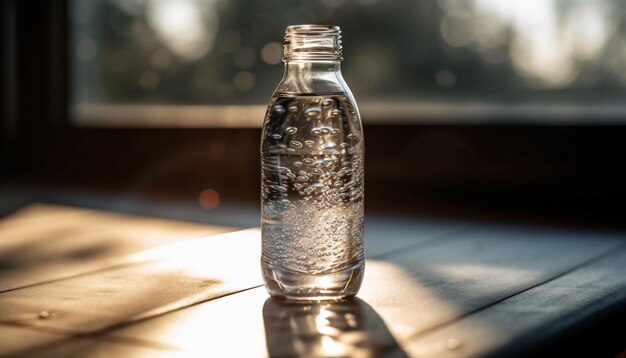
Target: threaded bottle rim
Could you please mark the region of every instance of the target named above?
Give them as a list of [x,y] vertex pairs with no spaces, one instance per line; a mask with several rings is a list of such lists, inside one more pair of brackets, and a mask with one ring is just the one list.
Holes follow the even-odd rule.
[[303,25],[292,25],[287,27],[285,33],[284,54],[283,61],[303,60],[308,61],[342,61],[341,31],[339,27],[331,25],[305,24]]

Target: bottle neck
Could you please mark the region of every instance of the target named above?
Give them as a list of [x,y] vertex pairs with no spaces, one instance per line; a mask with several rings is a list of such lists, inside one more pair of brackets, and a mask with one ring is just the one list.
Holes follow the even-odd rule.
[[346,86],[341,75],[340,64],[342,57],[342,51],[340,31],[339,27],[328,25],[295,25],[287,27],[285,34],[284,53],[285,70],[283,78],[276,91],[284,93],[304,93],[308,94],[317,93],[341,93],[346,92]]
[[340,61],[313,61],[295,60],[293,61],[285,61],[285,68],[283,78],[276,91],[282,93],[304,94],[323,93],[344,93],[348,91],[344,80],[341,74],[341,68]]

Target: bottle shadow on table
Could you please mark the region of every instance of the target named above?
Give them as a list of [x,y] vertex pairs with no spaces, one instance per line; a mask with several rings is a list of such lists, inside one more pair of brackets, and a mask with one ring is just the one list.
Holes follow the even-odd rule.
[[408,357],[391,334],[382,319],[370,305],[358,298],[333,302],[309,302],[303,303],[270,298],[265,301],[263,309],[263,315],[268,353],[272,357],[312,356],[319,357]]

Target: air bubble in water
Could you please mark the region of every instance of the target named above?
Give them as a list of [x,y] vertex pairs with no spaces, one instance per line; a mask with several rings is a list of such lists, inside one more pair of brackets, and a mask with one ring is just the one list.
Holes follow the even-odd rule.
[[295,127],[288,127],[285,129],[285,133],[290,134],[288,135],[292,135],[296,133],[297,132],[297,128]]
[[310,193],[314,191],[319,192],[323,190],[326,186],[324,184],[320,183],[316,183],[312,184],[306,188],[304,190],[305,193]]
[[279,104],[277,104],[272,107],[273,112],[280,114],[286,113],[285,112],[285,110],[283,106]]
[[356,140],[358,137],[358,135],[353,133],[351,135],[350,133],[347,137],[347,139],[352,140]]
[[315,128],[312,128],[311,133],[314,135],[318,136],[322,134],[322,132],[321,128],[317,127],[313,127]]
[[278,191],[283,192],[287,192],[288,189],[278,185],[272,185],[271,188]]
[[319,107],[310,107],[306,109],[305,109],[304,113],[308,119],[314,118],[320,115],[321,111]]
[[271,134],[271,138],[278,140],[282,138],[283,137],[279,134]]
[[[268,258],[288,270],[317,273],[332,272],[342,269],[347,264],[362,259],[363,247],[359,240],[362,236],[362,212],[363,208],[362,169],[353,163],[362,163],[362,157],[359,153],[361,133],[356,141],[346,138],[348,134],[355,132],[354,124],[348,115],[351,108],[348,104],[349,99],[344,96],[290,96],[275,97],[273,105],[280,104],[282,108],[271,107],[268,114],[270,120],[267,125],[262,150],[263,157],[262,206],[263,249]],[[272,134],[282,135],[280,140],[273,140]],[[318,135],[311,134],[314,129],[320,130]],[[298,128],[292,135],[290,127]],[[281,143],[285,149],[276,150]],[[354,150],[346,150],[354,146]]]

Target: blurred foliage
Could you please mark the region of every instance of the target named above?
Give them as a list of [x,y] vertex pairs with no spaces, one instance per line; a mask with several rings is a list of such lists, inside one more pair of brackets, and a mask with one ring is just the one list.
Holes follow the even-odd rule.
[[521,98],[577,100],[581,98],[620,99],[626,92],[626,3],[620,0],[561,1],[557,0],[443,0],[437,1],[383,0],[296,0],[292,1],[194,0],[73,0],[71,4],[71,50],[74,101],[82,103],[237,104],[265,104],[282,75],[281,57],[283,32],[286,25],[302,23],[325,23],[339,25],[343,32],[344,56],[344,76],[360,101],[385,100],[484,98],[505,101]]

